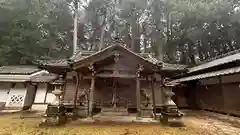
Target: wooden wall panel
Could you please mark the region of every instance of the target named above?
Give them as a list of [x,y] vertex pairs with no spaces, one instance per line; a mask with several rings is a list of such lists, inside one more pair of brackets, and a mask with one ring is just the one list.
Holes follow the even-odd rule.
[[230,113],[240,115],[240,96],[239,98],[240,92],[239,83],[228,83],[230,84],[225,84],[224,87],[224,97],[225,105],[225,109],[224,109],[226,113]]
[[[224,84],[222,84],[222,88],[221,90],[220,84],[202,85],[198,85],[196,89],[192,89],[189,87],[174,89],[174,91],[176,95],[174,96],[174,100],[178,106],[178,107],[182,107],[199,108],[214,111],[223,113],[227,113],[240,116],[240,96],[239,98],[240,92],[239,84],[238,82],[232,83],[226,83],[226,79]],[[190,103],[191,96],[195,96],[193,94],[197,95],[196,96],[195,98],[196,106],[191,106]],[[185,94],[189,92],[190,91],[195,91],[190,94]]]

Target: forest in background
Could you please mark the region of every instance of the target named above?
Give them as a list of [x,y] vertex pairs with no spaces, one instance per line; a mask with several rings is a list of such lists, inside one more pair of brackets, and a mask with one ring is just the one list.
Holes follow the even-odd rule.
[[[188,64],[192,66],[215,57],[223,55],[229,52],[237,52],[240,48],[240,2],[237,0],[0,0],[0,65],[25,64],[31,64],[34,60],[41,59],[58,59],[72,56],[73,48],[73,23],[74,11],[78,10],[78,38],[77,42],[79,51],[98,51],[112,44],[117,39],[122,41],[126,46],[130,47],[136,52],[154,53],[158,59],[170,63]],[[77,7],[72,4],[75,2],[79,3]]]

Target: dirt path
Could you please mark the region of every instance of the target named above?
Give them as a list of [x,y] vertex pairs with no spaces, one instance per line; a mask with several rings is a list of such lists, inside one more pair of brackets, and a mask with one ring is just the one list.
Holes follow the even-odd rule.
[[185,127],[172,127],[164,126],[159,123],[144,124],[130,123],[114,123],[100,122],[84,124],[78,121],[75,121],[68,123],[64,126],[59,127],[43,128],[38,126],[41,120],[42,119],[36,118],[32,118],[20,119],[20,114],[4,115],[0,116],[0,135],[240,135],[240,124],[232,122],[227,122],[227,120],[232,119],[237,119],[232,117],[225,117],[210,113],[206,113],[190,111],[191,112],[187,112],[188,116],[183,119],[185,124]]
[[240,119],[238,118],[224,115],[208,112],[194,111],[190,111],[186,114],[188,114],[188,116],[184,118],[184,121],[187,126],[195,128],[200,128],[208,131],[209,133],[221,135],[240,135],[240,123],[239,125]]

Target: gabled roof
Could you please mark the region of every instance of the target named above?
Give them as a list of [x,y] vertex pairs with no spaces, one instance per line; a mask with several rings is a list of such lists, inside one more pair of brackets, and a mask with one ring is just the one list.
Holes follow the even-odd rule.
[[145,64],[149,64],[149,65],[157,67],[155,68],[160,68],[162,64],[162,62],[156,60],[147,59],[138,54],[133,52],[125,47],[120,45],[112,45],[114,46],[110,46],[102,50],[85,57],[74,57],[76,58],[72,60],[73,68],[76,65],[78,65],[78,67],[84,66],[86,62],[89,63],[94,63],[101,60],[105,59],[107,57],[112,56],[114,51],[117,51],[129,54],[145,63]]
[[89,60],[93,59],[97,59],[101,57],[103,53],[104,54],[107,53],[110,55],[111,55],[112,51],[117,50],[119,50],[130,54],[150,64],[153,64],[154,66],[158,65],[157,66],[161,67],[161,70],[174,71],[178,70],[182,71],[183,70],[187,70],[187,66],[185,65],[173,64],[165,63],[159,60],[151,54],[149,53],[135,53],[128,49],[120,45],[112,45],[114,46],[110,46],[102,50],[97,52],[95,51],[89,51],[81,52],[77,53],[70,58],[68,59],[64,59],[46,60],[40,60],[36,61],[41,64],[40,65],[52,67],[59,67],[68,68],[70,64],[83,63]]
[[40,69],[35,66],[26,66],[20,65],[17,65],[13,66],[4,66],[0,67],[0,74],[14,74],[25,75],[29,75],[36,72],[40,71],[42,69]]
[[240,60],[240,53],[236,53],[238,54],[235,54],[221,58],[205,63],[198,66],[197,66],[190,68],[189,69],[189,73],[197,72],[198,71],[203,70],[214,67],[228,63],[233,62],[239,60]]

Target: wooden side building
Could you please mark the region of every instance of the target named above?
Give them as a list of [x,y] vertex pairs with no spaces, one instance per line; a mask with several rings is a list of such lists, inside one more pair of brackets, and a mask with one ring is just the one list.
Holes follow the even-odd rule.
[[182,108],[191,108],[200,109],[217,112],[228,114],[236,115],[240,116],[240,100],[239,96],[240,92],[240,53],[235,54],[231,55],[221,58],[216,59],[211,61],[189,69],[188,73],[181,77],[171,82],[184,84],[181,87],[177,86],[174,90],[175,94],[176,94],[173,98],[177,105]]

